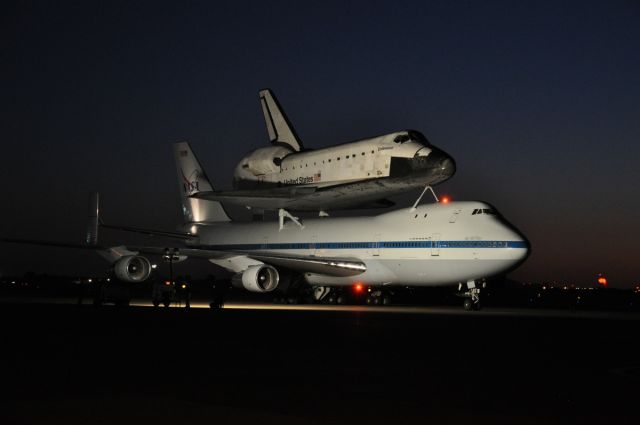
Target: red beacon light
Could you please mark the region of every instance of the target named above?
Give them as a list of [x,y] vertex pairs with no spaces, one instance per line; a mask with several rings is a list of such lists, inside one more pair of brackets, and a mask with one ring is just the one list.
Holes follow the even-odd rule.
[[443,196],[445,197],[442,197],[440,202],[444,204],[448,204],[450,202],[450,198],[447,196]]
[[360,293],[362,292],[364,288],[362,284],[359,283],[354,286],[354,290],[356,293]]
[[606,277],[601,274],[598,275],[597,283],[602,286],[606,287],[608,285],[608,281],[607,281]]

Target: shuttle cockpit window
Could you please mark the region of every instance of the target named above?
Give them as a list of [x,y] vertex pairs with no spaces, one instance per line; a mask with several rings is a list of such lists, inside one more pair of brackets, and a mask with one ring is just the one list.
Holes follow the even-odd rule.
[[410,136],[407,134],[402,134],[395,137],[394,140],[395,143],[402,144],[406,142],[411,140]]
[[430,145],[430,144],[426,137],[421,133],[417,131],[413,130],[409,130],[407,134],[409,138],[409,140],[420,143],[424,145]]

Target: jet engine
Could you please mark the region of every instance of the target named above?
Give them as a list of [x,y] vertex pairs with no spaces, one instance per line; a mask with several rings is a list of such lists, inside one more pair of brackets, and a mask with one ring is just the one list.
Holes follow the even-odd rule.
[[123,281],[135,283],[144,281],[150,276],[152,268],[149,260],[144,257],[130,255],[132,256],[126,256],[118,260],[114,265],[114,272],[117,278]]
[[274,267],[267,265],[253,265],[243,272],[236,275],[232,278],[232,285],[236,287],[245,289],[252,292],[269,292],[274,290],[278,286],[279,280],[279,273]]

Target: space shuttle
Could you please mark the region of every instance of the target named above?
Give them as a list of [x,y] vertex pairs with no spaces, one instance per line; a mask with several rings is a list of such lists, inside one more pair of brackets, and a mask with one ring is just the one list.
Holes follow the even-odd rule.
[[431,144],[419,131],[405,130],[315,150],[306,148],[271,90],[266,89],[259,92],[262,109],[269,138],[271,145],[254,150],[241,159],[234,170],[233,191],[194,191],[193,198],[239,205],[258,210],[277,210],[325,212],[329,210],[386,207],[394,204],[386,198],[415,189],[436,185],[450,178],[455,172],[455,162],[447,153]]

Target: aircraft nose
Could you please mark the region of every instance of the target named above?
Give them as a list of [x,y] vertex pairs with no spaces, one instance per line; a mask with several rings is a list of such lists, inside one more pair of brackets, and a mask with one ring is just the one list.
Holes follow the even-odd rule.
[[513,259],[518,265],[528,258],[531,252],[531,245],[528,239],[519,231],[514,228],[510,229],[514,232],[513,238],[511,236],[512,242],[509,244],[512,252]]
[[522,250],[522,254],[520,260],[523,261],[530,255],[531,251],[531,245],[529,241],[525,238],[523,238],[522,241],[523,248]]
[[[439,176],[441,181],[449,179],[456,172],[456,165],[453,158],[445,152],[435,147],[430,147],[431,151],[427,157],[420,161],[421,168],[431,170]],[[415,159],[422,158],[420,157],[416,157]]]

